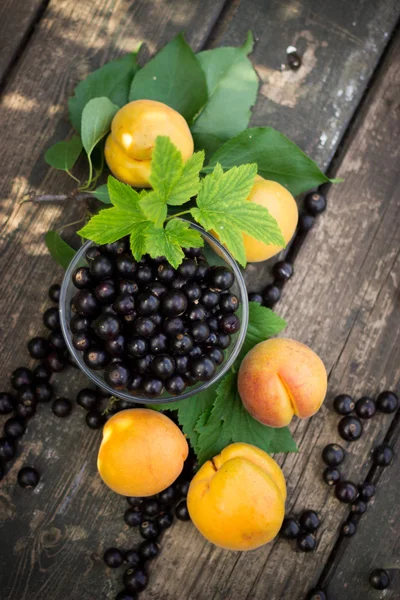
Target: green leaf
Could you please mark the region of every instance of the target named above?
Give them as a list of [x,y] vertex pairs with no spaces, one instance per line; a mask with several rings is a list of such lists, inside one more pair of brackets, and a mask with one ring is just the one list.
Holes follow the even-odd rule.
[[152,257],[165,256],[169,263],[176,269],[185,257],[181,247],[200,247],[204,245],[203,239],[199,232],[191,228],[188,222],[183,221],[177,218],[169,220],[165,228],[160,228],[153,225],[149,226],[146,232],[146,252]]
[[107,97],[101,97],[90,100],[85,106],[82,113],[82,124],[81,131],[82,143],[89,158],[97,143],[107,134],[110,129],[112,120],[119,108],[118,106],[114,104]]
[[[244,45],[238,48],[232,47],[225,47],[207,50],[196,55],[206,76],[209,100],[196,118],[192,127],[193,134],[202,136],[202,142],[208,144],[204,146],[209,151],[208,140],[215,147],[215,138],[225,141],[236,135],[248,126],[251,114],[251,107],[255,104],[258,88],[258,77],[247,55],[252,51],[254,40],[250,31]],[[214,138],[205,138],[211,134]]]
[[185,40],[182,34],[179,34],[149,61],[137,74],[133,80],[129,96],[129,100],[148,99],[163,102],[183,115],[186,120],[190,122],[207,101],[207,87],[204,74],[193,52]]
[[53,259],[60,265],[65,269],[66,269],[76,253],[74,249],[66,243],[56,231],[48,231],[45,236],[45,242],[48,249]]
[[82,143],[80,137],[77,135],[73,135],[69,140],[61,141],[56,143],[47,150],[44,156],[46,162],[53,167],[59,170],[70,171],[77,160],[82,150]]
[[237,390],[237,373],[230,372],[222,380],[217,387],[216,396],[212,410],[207,420],[202,417],[197,423],[196,428],[199,434],[197,442],[198,446],[198,460],[202,463],[220,453],[228,444],[236,442],[243,442],[254,445],[268,453],[277,452],[296,452],[297,448],[288,428],[270,428],[258,422],[248,413],[244,407]]
[[300,148],[281,133],[270,127],[259,127],[246,130],[224,144],[212,157],[209,164],[204,168],[202,172],[210,172],[217,163],[221,164],[225,171],[235,166],[255,162],[258,166],[258,173],[266,179],[273,180],[284,186],[295,196],[330,180],[319,168]]
[[140,205],[141,195],[127,185],[110,176],[108,180],[108,190],[111,202],[114,207],[102,210],[97,215],[93,216],[90,221],[77,233],[83,237],[90,239],[96,243],[100,244],[111,243],[130,234],[130,243],[132,252],[135,258],[139,261],[144,252],[145,242],[145,237],[148,227],[152,224],[145,216]]
[[111,204],[111,200],[109,195],[108,188],[107,184],[103,184],[98,187],[92,192],[93,194],[96,198],[97,199],[105,204]]
[[204,161],[204,153],[200,152],[193,155],[184,164],[181,154],[168,137],[159,136],[156,140],[155,148],[152,157],[152,167],[150,180],[153,190],[144,196],[141,205],[145,214],[157,227],[161,227],[167,215],[167,204],[177,206],[189,201],[198,192],[200,185],[199,175]]
[[284,247],[285,242],[277,223],[267,209],[257,204],[248,202],[247,198],[254,183],[257,167],[254,163],[232,168],[225,174],[218,163],[213,172],[204,178],[197,199],[197,207],[191,210],[192,216],[207,230],[213,230],[240,264],[246,266],[246,258],[242,232],[247,234],[265,243],[275,244]]
[[206,160],[209,161],[214,153],[224,144],[224,140],[219,138],[211,133],[198,133],[192,132],[194,143],[195,150],[203,150],[205,153]]
[[120,108],[128,102],[129,91],[132,80],[139,67],[136,61],[137,51],[126,55],[121,58],[111,61],[88,75],[85,80],[79,83],[75,89],[74,96],[69,99],[69,112],[70,120],[75,130],[79,133],[81,132],[81,119],[83,110],[86,105],[91,99],[101,97],[107,97]]
[[255,302],[249,302],[249,321],[245,339],[239,357],[239,361],[257,344],[279,334],[286,326],[286,321],[280,317],[270,309],[261,306]]

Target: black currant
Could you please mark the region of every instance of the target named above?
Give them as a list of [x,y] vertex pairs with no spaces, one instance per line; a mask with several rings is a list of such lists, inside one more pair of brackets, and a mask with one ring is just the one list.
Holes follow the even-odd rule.
[[340,470],[334,467],[328,467],[324,470],[323,475],[324,482],[331,486],[334,485],[340,481],[341,477],[341,475]]
[[50,342],[50,346],[58,350],[62,350],[66,349],[66,343],[63,335],[61,331],[53,331],[49,334],[48,339],[49,344]]
[[190,330],[190,334],[194,341],[199,342],[203,342],[210,336],[210,331],[209,327],[206,322],[202,321],[198,321],[193,324]]
[[108,340],[115,339],[121,333],[122,327],[121,321],[116,317],[112,315],[107,314],[103,314],[98,317],[93,323],[93,329],[95,333],[100,339],[104,340]]
[[97,429],[102,428],[106,420],[105,416],[101,414],[98,410],[94,410],[92,409],[87,412],[85,420],[88,427],[92,429]]
[[240,330],[240,321],[239,317],[235,314],[228,314],[223,316],[219,323],[219,327],[222,332],[226,334],[233,334]]
[[113,547],[108,549],[104,552],[103,559],[106,565],[111,568],[117,568],[122,565],[124,561],[124,557],[122,553],[119,549]]
[[137,270],[137,263],[135,259],[130,254],[124,253],[116,257],[115,264],[118,274],[129,280],[130,279],[134,279],[135,274]]
[[126,294],[135,296],[134,295],[138,292],[139,288],[136,282],[132,280],[122,279],[118,281],[117,285],[119,294],[122,295]]
[[263,298],[261,294],[253,292],[248,295],[248,298],[250,302],[255,302],[261,304],[263,303]]
[[113,276],[114,270],[114,264],[111,259],[103,255],[99,255],[90,262],[89,267],[90,273],[93,278],[97,280],[104,280],[108,279]]
[[176,272],[174,268],[167,262],[163,262],[158,265],[157,269],[157,273],[158,279],[162,282],[166,284],[171,283],[171,282],[174,278],[176,274]]
[[186,500],[182,500],[176,505],[175,510],[175,514],[178,519],[182,521],[189,521],[190,519],[190,515],[187,507],[187,503]]
[[90,320],[86,317],[81,316],[76,314],[77,315],[73,315],[70,321],[70,326],[72,333],[77,333],[88,332],[90,329]]
[[384,467],[389,466],[392,461],[394,454],[392,448],[386,444],[383,444],[376,447],[373,452],[373,460],[375,464],[379,466]]
[[132,593],[125,589],[121,591],[116,595],[114,600],[137,600],[137,594],[134,592],[132,592]]
[[172,338],[171,343],[171,348],[175,353],[179,355],[183,355],[187,354],[192,350],[193,346],[193,341],[190,335],[186,333],[181,333]]
[[48,382],[44,381],[39,381],[34,387],[36,401],[44,403],[49,402],[53,396],[53,389],[52,385]]
[[223,291],[229,289],[233,285],[234,281],[234,276],[232,271],[228,267],[220,266],[215,266],[210,269],[208,280],[209,278],[210,287],[218,291]]
[[306,213],[300,213],[298,223],[298,228],[300,232],[305,233],[306,233],[311,230],[314,225],[315,221],[315,219],[313,216]]
[[127,350],[130,355],[136,358],[141,357],[148,354],[149,349],[148,342],[145,338],[141,337],[135,337],[130,339],[127,343]]
[[124,335],[118,335],[115,339],[111,340],[107,340],[104,345],[105,351],[113,357],[121,357],[125,354],[126,342]]
[[136,276],[137,282],[140,284],[146,284],[152,281],[153,277],[152,268],[148,265],[142,265],[138,267],[138,268]]
[[18,402],[20,402],[31,401],[36,403],[36,400],[35,389],[33,385],[24,385],[19,389],[17,394],[18,398]]
[[302,529],[309,532],[313,533],[319,528],[321,523],[320,519],[318,515],[315,511],[309,509],[302,512],[299,518],[299,522]]
[[357,527],[355,522],[353,520],[349,519],[344,522],[341,527],[341,532],[344,537],[352,537],[356,532]]
[[102,253],[99,246],[93,245],[88,248],[88,249],[85,254],[86,261],[89,263]]
[[203,355],[203,351],[201,347],[198,345],[194,345],[192,349],[189,353],[189,357],[192,359],[199,358]]
[[184,251],[185,255],[193,258],[196,257],[200,257],[202,254],[202,248],[200,247],[196,248],[183,248],[183,253]]
[[150,315],[154,313],[159,309],[160,303],[159,297],[149,291],[145,291],[138,294],[136,301],[136,308],[139,314],[143,316]]
[[163,393],[164,389],[163,382],[159,379],[152,377],[144,379],[142,386],[142,390],[145,396],[149,398],[153,398],[158,397]]
[[10,417],[4,424],[4,434],[9,438],[17,439],[23,436],[25,432],[25,427],[24,420],[19,417]]
[[201,297],[201,302],[203,306],[207,309],[211,309],[216,308],[219,304],[220,299],[220,295],[217,291],[210,289],[205,289],[202,294]]
[[333,406],[335,411],[340,415],[348,415],[353,411],[355,407],[355,403],[352,397],[346,394],[341,394],[336,396],[333,402]]
[[15,455],[17,451],[17,444],[16,440],[10,438],[4,437],[0,437],[0,460],[6,462],[12,459]]
[[52,372],[61,372],[65,368],[66,364],[66,360],[64,356],[58,351],[54,350],[48,354],[45,360],[46,365],[49,367]]
[[0,392],[0,415],[5,415],[10,413],[14,410],[16,403],[15,397],[11,394],[7,392]]
[[195,276],[195,280],[199,282],[202,282],[206,280],[210,271],[210,267],[207,261],[204,259],[199,258],[197,261],[197,271]]
[[173,517],[172,513],[168,512],[163,512],[156,517],[156,522],[160,530],[163,530],[168,528],[172,526],[173,522]]
[[186,480],[180,480],[176,485],[176,490],[179,495],[183,497],[187,496],[190,485],[190,481]]
[[143,379],[142,379],[141,375],[135,374],[133,374],[130,382],[127,389],[130,391],[137,391],[141,389]]
[[104,373],[104,378],[105,382],[113,388],[119,390],[126,388],[129,384],[131,376],[130,371],[127,365],[121,362],[117,363],[112,363],[107,366]]
[[43,381],[47,382],[50,380],[52,373],[50,369],[43,363],[39,363],[33,370],[33,374],[36,382],[43,382]]
[[37,359],[41,359],[46,357],[50,350],[50,345],[48,341],[43,337],[34,337],[29,341],[27,345],[29,354],[33,358]]
[[159,298],[167,292],[167,286],[163,283],[159,281],[155,281],[150,283],[146,286],[146,291],[150,292]]
[[87,410],[91,410],[97,407],[99,400],[98,396],[94,390],[90,388],[83,388],[78,392],[76,400],[77,404]]
[[130,507],[124,512],[124,520],[126,524],[130,527],[137,527],[142,523],[143,517],[142,513],[136,508]]
[[146,572],[141,568],[129,568],[124,574],[123,579],[123,583],[126,588],[130,591],[137,592],[143,591],[147,587],[148,583],[148,576]]
[[171,290],[166,293],[161,299],[161,311],[164,316],[170,317],[174,316],[178,316],[182,314],[186,311],[188,304],[187,298],[183,292]]
[[152,498],[145,498],[142,504],[142,509],[144,514],[148,517],[155,517],[160,511],[160,504],[156,499]]
[[264,288],[263,295],[263,303],[266,307],[271,308],[278,302],[281,296],[281,292],[280,288],[273,284],[269,284]]
[[160,552],[160,547],[155,541],[148,540],[141,543],[139,547],[139,553],[143,561],[150,560],[154,559]]
[[11,385],[17,390],[21,389],[22,387],[30,385],[34,383],[34,375],[30,369],[23,367],[15,369],[11,375]]
[[376,403],[376,405],[379,411],[388,414],[394,413],[398,409],[399,403],[399,399],[397,395],[393,392],[389,391],[384,391],[379,394]]
[[358,495],[358,491],[356,486],[354,483],[344,480],[346,481],[340,481],[336,484],[335,489],[335,494],[337,499],[341,502],[345,503],[350,504],[354,503]]
[[308,532],[300,532],[297,537],[297,547],[300,551],[308,553],[314,551],[316,546],[316,541],[315,536]]
[[206,319],[207,315],[206,309],[200,304],[194,304],[189,309],[185,315],[187,319],[191,322],[203,321]]
[[370,572],[369,579],[370,586],[378,590],[383,590],[387,589],[390,585],[390,577],[388,572],[384,569],[378,568]]
[[327,597],[323,590],[317,588],[313,588],[315,589],[310,590],[307,595],[306,600],[327,600]]
[[231,342],[231,338],[229,334],[227,333],[221,332],[219,333],[218,334],[218,338],[217,343],[220,348],[224,349],[228,348]]
[[375,415],[376,411],[376,405],[373,399],[366,396],[361,398],[356,402],[355,407],[355,411],[360,418],[366,419],[370,419]]
[[158,525],[154,522],[149,520],[145,520],[140,524],[139,531],[141,536],[145,539],[150,540],[156,540],[160,532]]
[[166,335],[162,332],[158,332],[151,336],[149,340],[149,349],[152,354],[157,354],[166,352],[168,349],[168,339]]
[[349,416],[345,416],[339,421],[338,426],[338,431],[341,437],[347,441],[354,441],[358,440],[361,436],[363,432],[363,427],[362,423],[358,417]]
[[71,307],[72,311],[77,313],[83,316],[93,316],[97,314],[100,310],[100,306],[98,301],[94,294],[90,291],[85,289],[86,290],[80,290],[72,299],[71,303]]
[[150,318],[146,317],[140,317],[135,320],[133,326],[133,330],[138,336],[147,337],[145,338],[152,336],[156,329],[156,325]]
[[325,211],[326,207],[326,200],[325,196],[318,192],[314,192],[309,194],[305,197],[304,204],[306,211],[311,215],[315,216]]
[[166,319],[163,324],[163,329],[167,336],[172,337],[184,331],[184,323],[181,317],[171,317],[173,318]]
[[114,242],[103,245],[101,248],[104,253],[111,256],[117,256],[124,253],[127,249],[128,247],[127,238],[123,238]]
[[106,280],[100,282],[94,289],[94,294],[98,301],[103,304],[107,304],[111,303],[115,300],[117,293],[115,285],[112,280]]
[[176,373],[183,374],[187,372],[188,370],[189,363],[189,359],[188,355],[183,355],[179,356],[175,356],[176,369]]
[[205,356],[202,356],[191,361],[190,370],[192,374],[197,380],[202,381],[208,381],[215,375],[216,366],[212,358]]
[[376,489],[374,484],[369,482],[363,482],[359,487],[359,498],[367,502],[375,495]]
[[212,348],[207,348],[207,356],[208,356],[218,365],[222,364],[224,360],[224,354],[222,350],[218,347],[210,347]]
[[237,296],[231,293],[223,293],[220,297],[220,308],[223,313],[231,313],[236,312],[239,306],[239,300]]
[[159,354],[154,357],[151,366],[153,372],[159,379],[164,380],[168,379],[174,374],[175,368],[175,361],[170,355],[166,354]]
[[357,515],[361,515],[365,513],[367,509],[367,504],[364,500],[360,499],[357,499],[353,504],[351,507],[351,512]]
[[188,280],[194,277],[197,271],[197,261],[193,258],[185,258],[179,266],[178,265],[177,271],[178,275],[183,278]]
[[124,554],[124,559],[125,563],[126,563],[132,567],[137,567],[141,564],[141,560],[138,551],[134,549],[129,549],[131,550],[127,550]]
[[202,289],[201,287],[198,283],[194,282],[190,282],[192,283],[188,283],[183,286],[182,290],[185,294],[188,300],[192,302],[196,301],[200,299],[202,295]]
[[75,287],[79,289],[83,289],[88,288],[93,284],[93,280],[88,267],[82,266],[76,269],[72,275],[72,281]]
[[32,418],[36,411],[36,399],[26,399],[22,400],[18,400],[15,411],[17,416],[21,417],[23,419],[28,419]]
[[72,403],[69,399],[62,397],[55,399],[52,405],[52,411],[57,417],[64,418],[70,415],[73,407]]
[[60,298],[60,294],[61,288],[59,284],[52,284],[49,288],[48,293],[49,297],[53,302],[58,303]]
[[32,488],[36,487],[40,480],[40,476],[38,472],[35,468],[27,466],[28,467],[22,467],[19,471],[17,477],[18,483],[21,487],[26,488]]
[[275,276],[277,280],[284,282],[288,280],[292,277],[293,273],[293,265],[286,261],[278,261],[274,266],[273,271]]
[[137,359],[135,365],[136,363],[136,368],[139,373],[139,374],[143,375],[147,373],[150,370],[152,361],[154,357],[150,354],[146,354],[146,355]]
[[322,450],[322,458],[326,465],[333,467],[339,466],[344,460],[345,456],[345,450],[338,444],[329,444]]
[[134,508],[140,508],[142,504],[143,500],[143,498],[141,497],[126,497],[126,499],[129,505],[130,506]]
[[88,367],[94,370],[100,370],[104,368],[108,364],[110,360],[109,356],[105,350],[99,346],[94,346],[87,350],[83,353],[83,357],[84,361]]

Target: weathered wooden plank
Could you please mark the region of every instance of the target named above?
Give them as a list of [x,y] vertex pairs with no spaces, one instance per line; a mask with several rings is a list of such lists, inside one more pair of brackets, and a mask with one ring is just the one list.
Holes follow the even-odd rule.
[[0,5],[0,84],[16,58],[19,52],[23,51],[24,41],[34,23],[41,14],[47,4],[46,0],[31,0],[27,2],[23,0],[4,0]]
[[[358,396],[376,393],[383,388],[399,386],[400,370],[400,345],[398,291],[400,260],[398,147],[397,88],[400,82],[398,63],[400,55],[400,37],[398,37],[355,125],[354,134],[344,154],[338,173],[346,181],[330,190],[327,212],[306,240],[296,260],[296,272],[277,311],[288,321],[287,335],[310,345],[323,359],[330,375],[328,397],[320,412],[311,420],[295,422],[292,428],[301,453],[280,458],[288,485],[288,511],[300,512],[303,508],[315,508],[323,519],[316,553],[311,556],[292,551],[286,542],[279,540],[257,551],[241,554],[223,551],[208,544],[188,524],[180,524],[166,534],[163,552],[152,570],[152,585],[143,597],[171,600],[177,597],[196,599],[274,599],[300,600],[317,579],[336,539],[338,529],[347,509],[337,501],[321,479],[322,470],[321,451],[328,442],[341,441],[336,430],[338,419],[331,410],[332,397],[343,390]],[[382,439],[391,421],[390,417],[381,415],[366,424],[364,436],[357,443],[349,444],[345,468],[346,476],[361,482],[369,468],[371,445]],[[167,576],[171,571],[171,559],[176,577],[172,580]]]
[[[51,192],[71,190],[71,185],[64,176],[48,169],[43,160],[45,147],[69,132],[66,116],[66,100],[78,78],[111,58],[135,48],[142,39],[153,53],[182,29],[197,50],[207,37],[223,5],[223,0],[189,3],[183,11],[179,3],[138,1],[128,4],[122,1],[85,0],[75,4],[65,0],[51,3],[7,85],[0,111],[3,139],[8,141],[1,146],[1,266],[2,289],[0,300],[2,323],[0,335],[1,379],[5,388],[11,371],[22,364],[32,364],[27,358],[26,343],[30,336],[44,332],[40,314],[49,302],[46,298],[49,285],[62,277],[62,270],[54,264],[44,247],[43,236],[47,230],[78,219],[86,211],[83,205],[43,207],[19,205],[19,201],[30,188]],[[58,421],[46,405],[29,425],[29,431],[23,440],[17,461],[1,485],[0,506],[0,528],[1,598],[5,600],[79,598],[98,600],[109,598],[122,587],[119,574],[107,570],[99,557],[107,547],[114,545],[129,548],[134,538],[121,519],[127,503],[102,485],[96,473],[96,453],[100,435],[85,428],[80,408],[68,421]],[[18,468],[27,462],[35,465],[43,472],[43,481],[32,494],[15,485]],[[56,391],[72,398],[85,381],[72,369],[58,378],[65,383]]]
[[387,600],[395,600],[400,597],[400,548],[399,537],[400,507],[400,471],[398,465],[398,459],[400,451],[400,427],[396,427],[388,441],[396,456],[393,463],[386,469],[378,469],[374,480],[377,486],[377,493],[369,505],[367,512],[362,518],[355,536],[349,540],[346,551],[338,562],[332,567],[331,579],[326,588],[329,598],[339,598],[343,600],[363,600],[367,598],[379,598],[379,592],[370,587],[368,580],[369,574],[373,569],[382,568],[387,570],[391,578],[390,587],[381,595]]

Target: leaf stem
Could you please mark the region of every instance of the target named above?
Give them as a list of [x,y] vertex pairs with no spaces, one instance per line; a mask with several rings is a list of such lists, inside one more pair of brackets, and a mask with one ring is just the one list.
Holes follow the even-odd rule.
[[65,169],[65,172],[74,180],[79,184],[80,184],[80,180],[73,175],[68,169]]
[[80,219],[63,225],[55,231],[58,233],[62,232],[65,229],[71,226],[76,225],[86,220],[86,218],[82,218]]
[[183,211],[170,216],[165,219],[165,221],[168,221],[174,218],[179,217],[183,215],[188,214],[192,211],[189,210],[185,210],[187,211]]

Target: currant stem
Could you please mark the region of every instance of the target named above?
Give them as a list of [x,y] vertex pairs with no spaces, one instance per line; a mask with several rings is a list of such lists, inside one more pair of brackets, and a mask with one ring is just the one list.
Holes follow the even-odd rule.
[[52,203],[63,202],[69,200],[75,200],[79,201],[94,198],[93,194],[89,192],[83,192],[76,190],[68,194],[37,194],[34,192],[30,192],[24,196],[20,203],[30,202],[35,203]]
[[187,211],[183,211],[179,213],[177,213],[166,218],[165,221],[168,221],[176,217],[179,217],[183,215],[188,214],[192,211],[188,210]]

